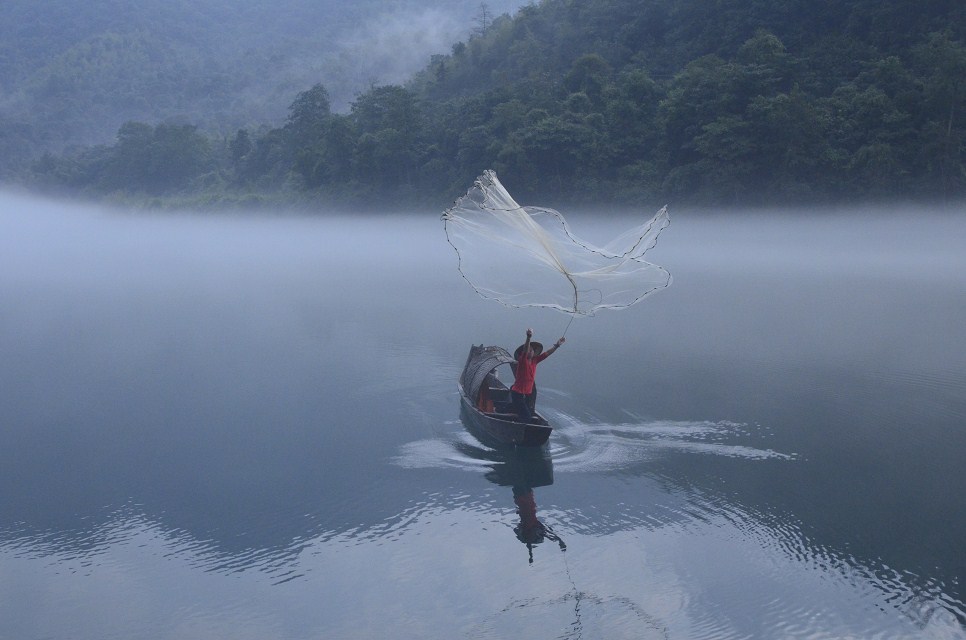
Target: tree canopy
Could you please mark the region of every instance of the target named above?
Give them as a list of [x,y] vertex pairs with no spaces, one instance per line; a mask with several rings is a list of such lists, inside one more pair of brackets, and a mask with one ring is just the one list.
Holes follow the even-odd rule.
[[[459,194],[483,169],[494,168],[524,198],[622,203],[642,199],[714,203],[801,202],[887,198],[953,199],[966,197],[966,49],[963,42],[966,8],[953,0],[822,1],[784,0],[773,2],[674,0],[548,0],[524,7],[513,17],[497,16],[446,55],[437,55],[405,85],[379,85],[357,96],[347,113],[332,112],[326,88],[321,83],[296,95],[283,125],[238,129],[234,136],[207,138],[185,125],[124,125],[115,144],[57,157],[48,155],[32,167],[34,181],[96,193],[118,188],[153,194],[206,188],[237,192],[287,189],[311,197],[350,202],[444,202]],[[178,172],[157,171],[152,179],[138,178],[138,167],[156,166],[178,144],[183,145]]]

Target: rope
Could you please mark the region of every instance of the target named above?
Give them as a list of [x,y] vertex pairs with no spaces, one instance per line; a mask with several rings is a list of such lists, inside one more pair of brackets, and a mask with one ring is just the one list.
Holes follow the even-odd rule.
[[573,321],[577,314],[575,312],[571,314],[571,317],[564,330],[562,334],[562,337],[566,337],[567,332],[569,329]]
[[571,626],[572,632],[565,637],[570,637],[581,638],[583,631],[581,615],[581,601],[583,593],[577,587],[575,581],[572,576],[568,558],[566,553],[567,548],[564,542],[552,529],[549,525],[544,525],[544,531],[545,537],[550,540],[557,542],[564,557],[565,570],[567,578],[571,585],[575,602],[574,607],[574,621]]

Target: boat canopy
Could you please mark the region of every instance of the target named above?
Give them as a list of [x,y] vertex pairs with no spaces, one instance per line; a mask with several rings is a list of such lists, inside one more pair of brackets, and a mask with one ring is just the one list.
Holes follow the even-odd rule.
[[470,398],[478,399],[480,390],[488,374],[502,364],[512,364],[516,362],[512,356],[504,348],[496,346],[486,346],[472,346],[461,380],[464,390]]

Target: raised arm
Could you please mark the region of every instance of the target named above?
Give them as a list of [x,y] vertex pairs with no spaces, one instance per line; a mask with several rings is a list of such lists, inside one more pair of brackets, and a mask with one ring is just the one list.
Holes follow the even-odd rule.
[[565,341],[565,337],[562,337],[558,339],[558,340],[548,351],[548,355],[551,353],[555,352]]
[[529,353],[531,338],[533,333],[531,328],[527,328],[526,333],[526,339],[520,354],[518,361],[522,360],[525,355]]

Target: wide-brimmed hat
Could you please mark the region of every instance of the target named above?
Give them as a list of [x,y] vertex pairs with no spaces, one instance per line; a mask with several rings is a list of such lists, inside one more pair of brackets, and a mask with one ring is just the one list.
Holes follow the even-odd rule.
[[[530,345],[534,352],[534,355],[538,355],[542,353],[543,349],[542,343],[535,341],[531,340]],[[514,353],[514,358],[518,360],[524,348],[525,344],[519,346]]]

